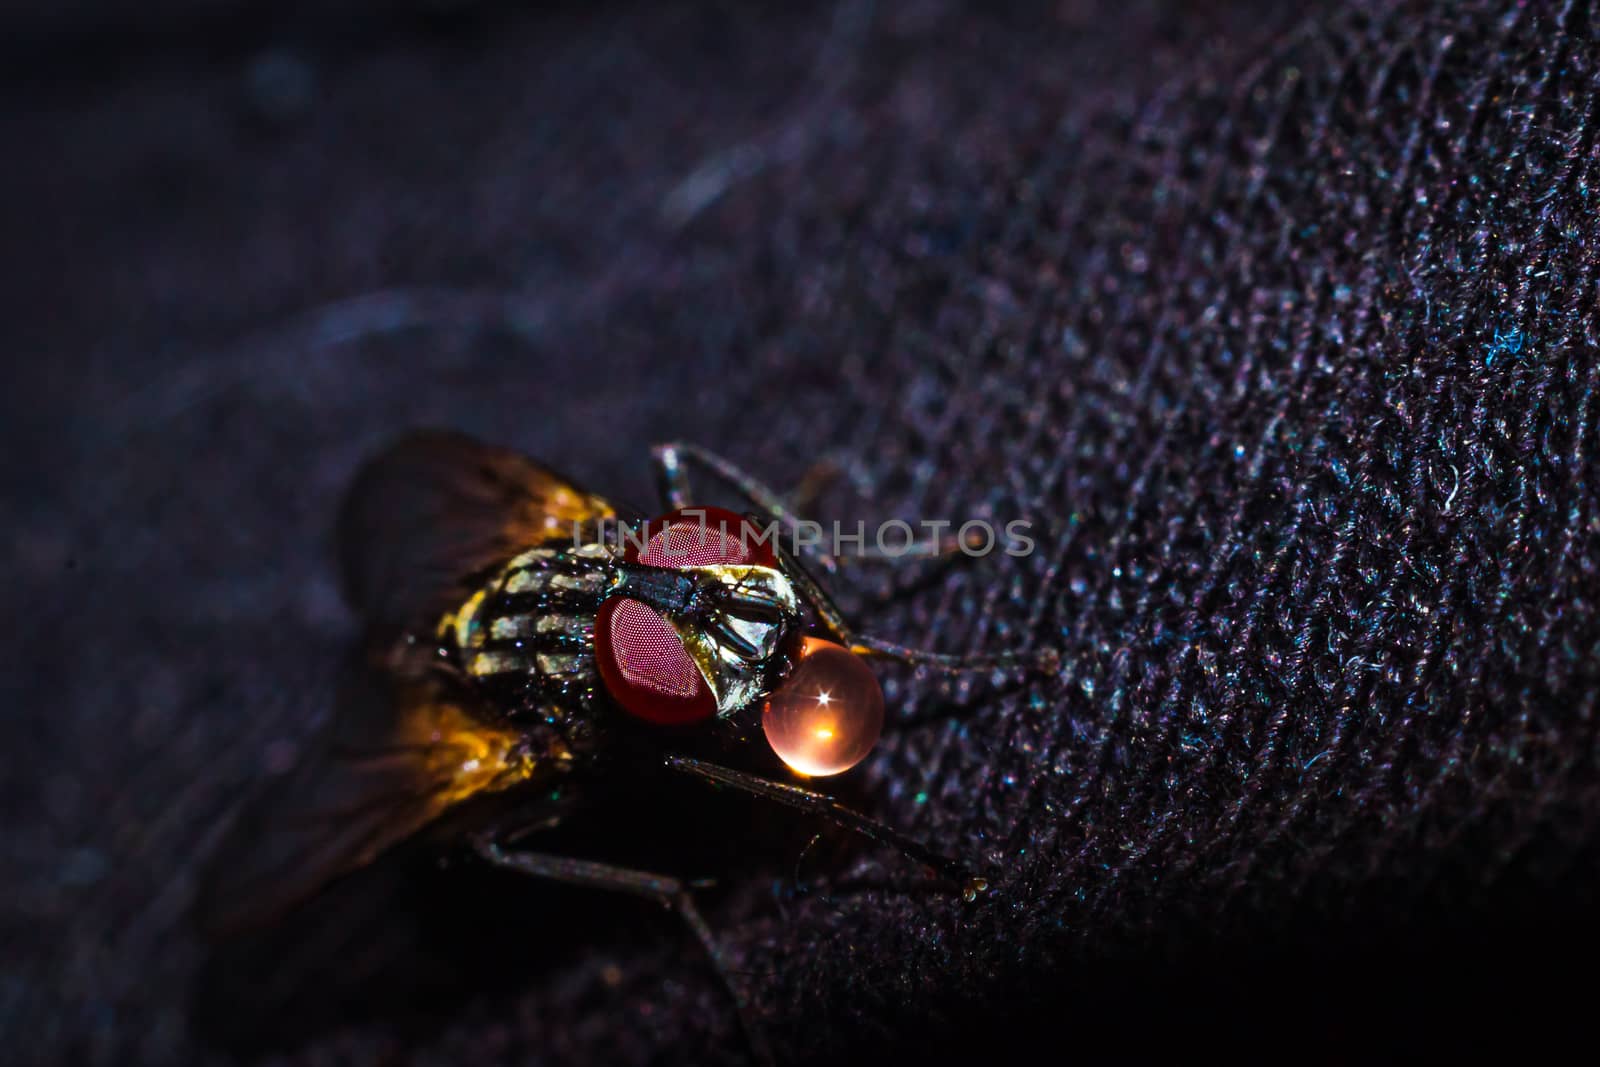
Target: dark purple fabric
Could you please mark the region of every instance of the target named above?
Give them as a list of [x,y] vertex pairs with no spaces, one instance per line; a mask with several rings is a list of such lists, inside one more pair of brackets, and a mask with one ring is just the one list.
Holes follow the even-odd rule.
[[[843,463],[821,517],[1033,519],[1039,551],[929,575],[866,569],[834,582],[847,608],[888,638],[953,650],[1056,644],[1060,677],[1023,688],[884,672],[893,732],[853,790],[869,811],[993,870],[993,890],[974,905],[897,886],[795,895],[789,876],[904,880],[896,857],[745,823],[731,877],[686,846],[684,875],[724,875],[707,908],[786,1060],[978,1050],[1031,1034],[1077,1056],[1100,1044],[1334,1059],[1417,1046],[1527,1038],[1581,1018],[1557,993],[1596,944],[1600,556],[1596,26],[1587,3],[1160,3],[720,5],[340,5],[332,12],[238,4],[151,3],[138,23],[92,4],[11,19],[0,53],[0,231],[4,236],[0,474],[10,543],[0,744],[0,1022],[8,1062],[205,1062],[226,1056],[192,1006],[203,954],[183,915],[229,805],[308,741],[354,623],[340,602],[327,532],[358,460],[412,424],[445,425],[527,451],[626,501],[650,502],[649,443],[691,438],[786,486],[825,455]],[[431,922],[421,905],[368,910],[371,941],[446,979],[418,1008],[340,1013],[289,1044],[287,1062],[710,1062],[743,1054],[730,1006],[678,928],[639,904],[585,901],[454,868],[421,876],[472,933],[407,950],[399,930]],[[652,838],[665,865],[702,823],[679,817]]]

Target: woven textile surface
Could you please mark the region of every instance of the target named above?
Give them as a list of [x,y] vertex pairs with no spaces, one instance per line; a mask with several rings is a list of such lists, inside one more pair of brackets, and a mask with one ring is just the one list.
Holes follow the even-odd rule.
[[[1380,1022],[1420,1045],[1522,1026],[1509,1004],[1541,1003],[1560,962],[1591,948],[1600,823],[1600,364],[1597,347],[1600,24],[1587,3],[1100,4],[556,5],[204,5],[173,0],[128,17],[87,3],[8,19],[0,208],[6,240],[0,450],[10,551],[0,743],[0,1023],[10,1062],[223,1062],[240,1050],[205,1033],[194,995],[206,954],[185,920],[199,871],[236,799],[289,764],[326,717],[328,683],[357,628],[341,599],[328,536],[341,493],[361,459],[411,425],[449,426],[541,457],[597,491],[649,506],[651,442],[693,439],[781,487],[828,458],[841,472],[817,501],[820,519],[1029,519],[1036,551],[947,568],[859,566],[830,581],[845,608],[884,637],[949,651],[1056,646],[1060,674],[1032,682],[883,670],[891,726],[873,759],[845,786],[854,804],[990,871],[991,890],[973,904],[917,887],[903,861],[779,819],[667,805],[650,862],[719,877],[705,908],[784,1060],[823,1063],[879,1050],[968,1052],[1044,1035],[1068,1048],[1271,1044],[1316,1057],[1369,1048]],[[423,864],[426,901],[373,910],[354,938],[437,980],[423,996],[335,1011],[273,1050],[288,1063],[716,1062],[744,1055],[732,1006],[681,930],[647,906],[521,885],[503,875]],[[565,841],[602,854],[607,836]]]

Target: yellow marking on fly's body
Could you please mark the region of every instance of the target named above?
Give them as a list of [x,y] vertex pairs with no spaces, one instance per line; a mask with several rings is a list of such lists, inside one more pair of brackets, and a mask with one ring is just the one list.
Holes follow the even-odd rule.
[[491,624],[491,636],[496,639],[507,640],[523,638],[535,635],[566,634],[580,636],[586,631],[581,619],[573,616],[557,614],[502,616]]
[[571,574],[559,572],[551,574],[548,579],[548,584],[551,588],[583,592],[600,592],[611,583],[611,576],[601,571],[593,571],[577,574]]
[[556,557],[559,550],[551,547],[536,547],[523,552],[511,560],[504,569],[509,571],[536,565],[539,561],[546,561]]
[[613,581],[612,576],[603,571],[596,571],[573,574],[564,572],[535,568],[516,571],[509,576],[505,584],[505,591],[510,594],[517,594],[543,591],[547,589],[593,593],[604,591]]
[[510,575],[505,584],[505,592],[512,594],[517,594],[541,590],[546,586],[546,574],[541,569],[532,569],[516,571]]
[[560,550],[549,547],[535,547],[520,554],[507,563],[501,573],[506,575],[505,591],[509,593],[519,593],[538,590],[544,587],[546,564],[558,556]]
[[590,658],[586,655],[567,653],[540,653],[535,658],[536,665],[541,673],[548,675],[558,675],[579,673],[587,668]]
[[492,623],[490,629],[491,637],[498,640],[510,640],[526,637],[535,630],[534,620],[531,616],[523,615],[498,617]]
[[468,663],[467,669],[470,674],[478,677],[522,671],[527,669],[526,659],[516,652],[485,651],[477,653]]
[[442,638],[453,632],[457,647],[467,648],[482,642],[474,640],[477,635],[478,614],[490,588],[486,586],[477,591],[456,610],[443,616],[436,628],[435,637]]

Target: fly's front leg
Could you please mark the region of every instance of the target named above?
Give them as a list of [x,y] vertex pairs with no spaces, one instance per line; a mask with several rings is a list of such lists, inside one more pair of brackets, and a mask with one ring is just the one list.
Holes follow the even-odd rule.
[[964,864],[934,851],[924,844],[846,806],[826,794],[689,757],[671,756],[666,759],[667,766],[708,783],[726,786],[818,816],[840,827],[892,848],[931,869],[939,876],[959,886],[963,897],[970,901],[987,888],[987,880],[974,875]]
[[[662,499],[670,511],[687,507],[694,503],[689,477],[690,467],[698,468],[732,490],[764,516],[781,524],[793,543],[798,544],[806,526],[797,509],[789,507],[778,494],[728,460],[690,443],[671,443],[652,447],[652,458]],[[901,551],[892,553],[869,545],[850,556],[836,556],[822,550],[807,537],[824,569],[832,574],[851,559],[888,561],[940,559],[950,561],[960,558],[966,548],[980,547],[976,539],[945,536],[925,544],[909,544]],[[823,460],[806,473],[795,495],[809,505],[826,482],[837,475],[837,466]]]
[[[860,654],[949,671],[1027,668],[1051,675],[1060,669],[1059,654],[1052,649],[1029,653],[1003,653],[981,656],[957,656],[919,650],[854,632],[830,597],[776,538],[773,545],[801,596],[815,610],[820,621],[836,640]],[[694,444],[677,443],[654,446],[652,454],[663,497],[668,506],[675,509],[690,505],[689,466],[700,467],[741,495],[762,513],[783,525],[795,544],[802,521],[786,507],[777,494],[728,461]],[[841,561],[829,554],[818,552],[818,559],[829,572],[836,572]],[[951,554],[964,546],[955,538],[953,547],[943,546]],[[913,553],[883,558],[917,558]]]
[[1052,647],[1030,652],[1008,652],[985,655],[953,655],[912,648],[856,632],[827,593],[794,557],[778,545],[777,552],[800,597],[810,605],[822,625],[838,642],[859,655],[884,658],[914,666],[927,666],[935,669],[954,672],[999,669],[1021,669],[1051,675],[1060,669],[1060,656]]
[[814,462],[807,468],[800,481],[788,496],[794,511],[799,514],[812,512],[817,501],[823,491],[841,475],[842,471],[839,465],[832,460],[824,458]]
[[684,446],[672,444],[652,446],[651,451],[652,464],[655,470],[658,492],[665,508],[669,510],[677,510],[688,506],[692,498],[687,470],[684,466],[681,451]]
[[490,864],[532,876],[566,884],[623,893],[655,902],[676,913],[686,924],[703,947],[722,985],[726,988],[736,1007],[742,1027],[755,1057],[762,1064],[774,1063],[770,1046],[763,1030],[756,1021],[746,995],[727,967],[721,948],[693,902],[689,883],[673,877],[595,862],[535,852],[504,849],[494,835],[483,835],[473,840],[475,851]]
[[724,484],[765,515],[781,523],[791,535],[800,528],[801,519],[786,506],[778,494],[730,462],[705,449],[689,443],[670,443],[652,447],[651,454],[663,500],[670,509],[684,508],[694,502],[690,489],[689,467],[696,467]]

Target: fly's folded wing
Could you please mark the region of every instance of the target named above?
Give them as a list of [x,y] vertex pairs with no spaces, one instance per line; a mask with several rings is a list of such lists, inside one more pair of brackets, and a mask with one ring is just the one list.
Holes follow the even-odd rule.
[[573,538],[576,531],[618,514],[612,503],[575,487],[569,480],[523,455],[447,431],[420,431],[407,435],[369,462],[356,477],[339,519],[338,540],[347,596],[354,607],[370,624],[395,627],[430,627],[443,614],[459,606],[486,574],[526,549],[545,542]]
[[566,755],[557,746],[531,750],[520,732],[494,725],[444,672],[421,669],[396,674],[365,664],[351,667],[339,690],[335,715],[326,733],[287,776],[273,782],[248,805],[213,858],[195,909],[202,928],[215,937],[264,923],[473,798],[499,792],[557,771]]
[[[498,719],[448,667],[403,636],[346,671],[327,732],[283,779],[273,782],[247,807],[212,862],[196,910],[203,927],[215,935],[265,922],[426,827],[467,800],[555,771],[569,755],[555,740],[531,746],[523,733],[498,725]],[[339,519],[339,542],[348,597],[376,634],[432,629],[439,618],[458,607],[491,570],[533,545],[574,535],[574,529],[617,514],[611,505],[524,456],[453,433],[427,430],[406,436],[367,464],[356,478]]]

